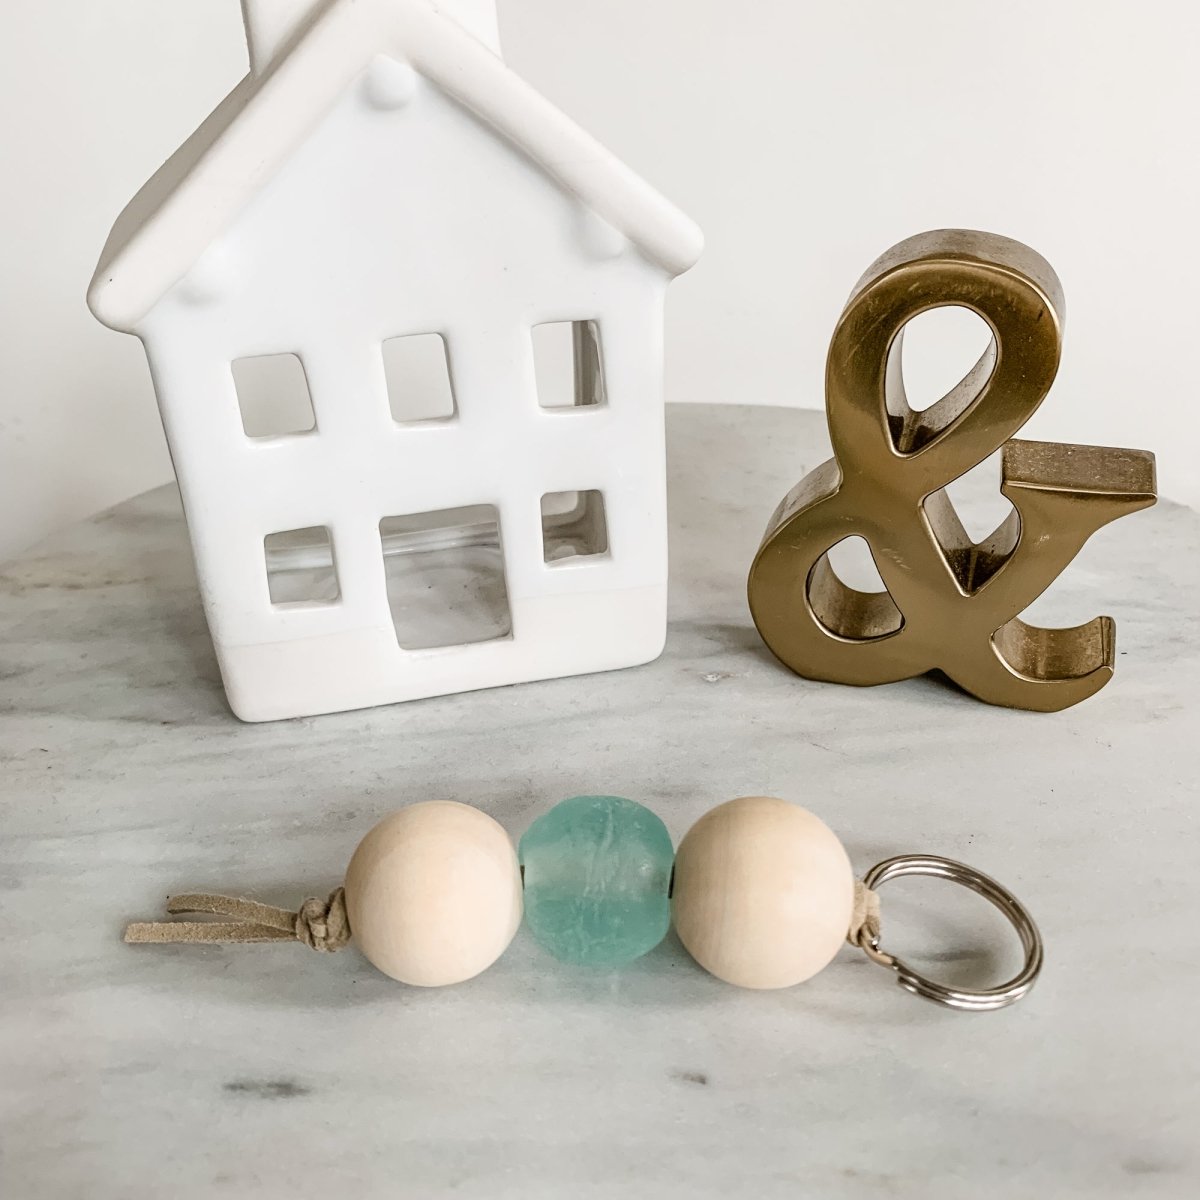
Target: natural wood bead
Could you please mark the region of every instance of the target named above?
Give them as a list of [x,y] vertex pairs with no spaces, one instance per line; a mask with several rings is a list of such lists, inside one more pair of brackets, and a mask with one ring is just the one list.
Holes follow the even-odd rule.
[[745,988],[768,989],[792,986],[814,976],[831,961],[846,938],[852,914],[854,883],[850,860],[836,835],[815,815],[786,801],[766,797],[748,797],[727,802],[706,814],[690,830],[677,850],[672,908],[676,931],[685,947],[702,966],[722,980]]
[[504,829],[493,818],[474,808],[447,800],[415,804],[386,818],[366,835],[352,858],[345,878],[345,895],[352,936],[366,958],[382,972],[408,985],[438,987],[465,981],[487,969],[503,954],[516,932],[522,917],[522,884],[514,847]]

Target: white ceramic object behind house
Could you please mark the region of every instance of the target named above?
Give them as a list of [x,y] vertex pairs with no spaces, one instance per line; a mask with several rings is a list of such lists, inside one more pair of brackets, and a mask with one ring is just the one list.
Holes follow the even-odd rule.
[[[109,237],[88,298],[95,315],[145,343],[186,510],[207,614],[231,706],[245,720],[270,720],[631,665],[657,657],[665,639],[667,567],[662,377],[662,310],[667,283],[697,259],[703,242],[696,226],[505,67],[500,59],[493,0],[245,0],[252,72],[131,203]],[[496,506],[512,633],[474,645],[402,651],[389,610],[379,524],[382,519],[480,505]],[[252,440],[244,432],[230,363],[241,357],[297,353],[311,392],[316,428],[306,433]],[[599,330],[606,403],[552,412],[537,403],[531,331],[538,323],[593,321]],[[402,425],[391,416],[381,346],[388,338],[431,333],[445,338],[457,409],[454,419]],[[340,587],[335,603],[272,605],[262,543],[270,533],[327,528]],[[588,491],[604,495],[607,551],[547,564],[543,551],[541,496]]]

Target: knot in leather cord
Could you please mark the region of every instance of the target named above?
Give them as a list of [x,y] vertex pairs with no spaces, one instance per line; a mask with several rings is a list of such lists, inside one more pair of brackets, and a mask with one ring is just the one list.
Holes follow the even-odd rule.
[[338,887],[325,901],[309,898],[295,912],[245,899],[205,894],[175,895],[168,900],[167,912],[173,916],[181,914],[200,914],[228,918],[223,921],[170,921],[132,923],[126,928],[124,940],[128,943],[185,943],[206,944],[298,941],[317,951],[334,952],[344,947],[352,937],[345,904],[344,888]]
[[338,887],[325,902],[315,898],[306,899],[295,914],[295,937],[311,949],[321,952],[337,952],[349,942],[351,935],[345,904],[344,888]]

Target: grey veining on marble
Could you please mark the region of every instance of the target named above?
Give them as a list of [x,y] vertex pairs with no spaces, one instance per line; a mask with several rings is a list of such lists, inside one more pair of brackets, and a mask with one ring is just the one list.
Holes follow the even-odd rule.
[[[744,603],[744,573],[768,515],[786,490],[827,453],[820,416],[773,410],[691,408],[670,412],[673,620],[665,656],[644,668],[274,725],[242,726],[227,712],[202,616],[175,490],[162,488],[70,530],[0,571],[0,900],[0,1194],[7,1200],[149,1197],[590,1199],[947,1197],[1168,1198],[1200,1195],[1197,866],[1200,515],[1167,503],[1102,530],[1031,615],[1071,625],[1104,611],[1118,618],[1119,674],[1095,700],[1054,717],[991,709],[930,679],[865,691],[808,683],[783,670],[759,644]],[[123,922],[156,916],[167,893],[207,888],[291,905],[333,887],[361,835],[389,810],[421,798],[456,797],[488,810],[515,836],[562,797],[600,790],[648,802],[678,838],[711,805],[744,793],[782,794],[815,809],[843,836],[859,871],[890,854],[919,849],[965,859],[1013,886],[1039,920],[1048,945],[1045,976],[1028,1001],[999,1015],[956,1015],[915,1000],[849,947],[817,980],[790,992],[741,993],[701,973],[673,940],[624,971],[592,973],[549,960],[523,932],[492,972],[442,993],[408,990],[376,974],[352,949],[332,958],[287,945],[217,948],[122,946]],[[1012,966],[1017,951],[983,902],[923,880],[890,885],[884,899],[887,943],[945,978],[977,984]],[[973,483],[967,507],[986,508],[986,487]]]

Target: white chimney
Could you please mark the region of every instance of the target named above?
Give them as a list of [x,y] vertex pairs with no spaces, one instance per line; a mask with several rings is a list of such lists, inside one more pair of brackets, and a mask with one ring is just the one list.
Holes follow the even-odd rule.
[[[262,73],[285,45],[335,0],[241,0],[243,16],[249,52],[251,70],[256,74]],[[431,7],[455,19],[499,56],[500,48],[495,0],[425,0]]]

